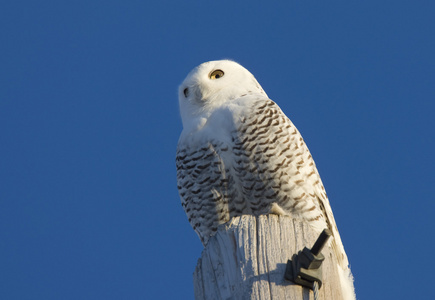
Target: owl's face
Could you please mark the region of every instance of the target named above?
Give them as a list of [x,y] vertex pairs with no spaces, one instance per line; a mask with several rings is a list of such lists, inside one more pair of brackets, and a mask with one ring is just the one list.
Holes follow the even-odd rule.
[[265,95],[264,91],[251,73],[239,64],[235,62],[227,60],[212,61],[201,64],[190,72],[179,88],[179,101],[181,116],[184,124],[186,120],[206,115],[227,102],[245,95],[259,93]]

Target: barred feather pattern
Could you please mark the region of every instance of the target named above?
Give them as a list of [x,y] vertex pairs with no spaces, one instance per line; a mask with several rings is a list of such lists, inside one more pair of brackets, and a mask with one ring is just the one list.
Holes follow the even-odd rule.
[[251,96],[246,98],[250,108],[234,120],[234,129],[230,132],[231,144],[212,138],[199,147],[192,148],[187,144],[179,144],[176,157],[178,185],[183,207],[193,228],[198,234],[204,246],[217,229],[218,225],[228,222],[232,217],[247,214],[258,215],[272,213],[304,218],[320,232],[325,226],[333,231],[335,239],[334,246],[343,265],[348,264],[335,223],[326,193],[313,159],[299,131],[272,100],[259,96],[253,101]]

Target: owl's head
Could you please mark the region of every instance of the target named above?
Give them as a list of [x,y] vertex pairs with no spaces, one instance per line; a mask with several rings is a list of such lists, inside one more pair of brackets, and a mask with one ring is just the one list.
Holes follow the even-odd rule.
[[227,60],[221,60],[219,61],[211,61],[203,63],[191,71],[187,76],[179,88],[179,103],[181,116],[184,124],[186,120],[200,116],[204,116],[228,102],[246,95],[253,94],[259,94],[266,95],[254,76],[247,70],[236,62]]

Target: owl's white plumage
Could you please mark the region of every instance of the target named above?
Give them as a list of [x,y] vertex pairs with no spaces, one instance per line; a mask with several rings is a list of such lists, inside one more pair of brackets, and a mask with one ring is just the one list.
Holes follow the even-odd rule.
[[298,130],[275,103],[268,97],[252,74],[240,65],[232,61],[224,60],[203,63],[190,72],[179,88],[179,103],[183,126],[177,149],[177,175],[179,191],[182,203],[190,223],[205,246],[219,225],[228,222],[232,217],[244,214],[258,215],[271,213],[303,218],[315,229],[319,232],[328,227],[333,233],[332,246],[343,271],[349,275],[348,262],[335,222],[327,196],[313,159]]

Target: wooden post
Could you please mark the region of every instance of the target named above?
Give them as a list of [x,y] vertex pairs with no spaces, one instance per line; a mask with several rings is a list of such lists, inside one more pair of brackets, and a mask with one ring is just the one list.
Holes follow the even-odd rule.
[[[245,215],[240,217],[235,217],[227,224],[220,226],[215,236],[211,238],[198,261],[193,277],[194,285],[195,299],[199,300],[206,299],[262,299],[285,299],[303,300],[314,299],[312,291],[285,280],[284,276],[287,260],[305,247],[311,248],[318,236],[305,221],[292,218],[288,216],[267,215],[258,217]],[[319,292],[319,300],[344,300],[339,283],[338,266],[337,262],[328,245],[321,251],[325,257],[323,264],[323,284]]]

